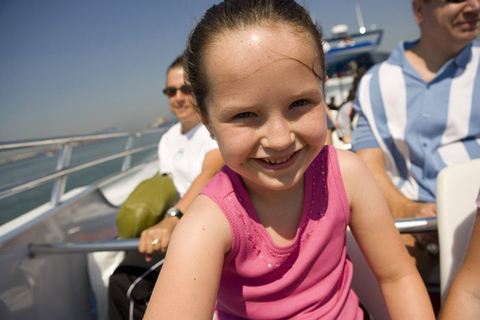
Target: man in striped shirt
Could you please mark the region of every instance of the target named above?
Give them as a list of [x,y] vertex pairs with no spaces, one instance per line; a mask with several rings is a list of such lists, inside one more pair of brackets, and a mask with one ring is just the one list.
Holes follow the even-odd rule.
[[[375,66],[362,78],[356,97],[355,107],[360,116],[353,137],[353,149],[367,164],[380,184],[394,218],[424,217],[436,215],[435,198],[435,188],[437,173],[446,166],[464,162],[480,157],[480,43],[473,41],[480,31],[480,0],[412,0],[414,17],[420,29],[421,37],[418,41],[400,43],[385,62]],[[413,238],[405,239],[407,245],[418,246]]]

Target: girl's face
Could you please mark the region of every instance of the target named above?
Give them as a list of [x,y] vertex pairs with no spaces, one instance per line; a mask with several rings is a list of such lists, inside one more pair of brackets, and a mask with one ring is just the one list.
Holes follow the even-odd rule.
[[222,155],[227,165],[243,177],[247,187],[258,189],[258,187],[274,190],[285,190],[295,186],[301,181],[305,171],[324,145],[326,134],[326,121],[324,95],[322,82],[311,69],[315,66],[316,74],[321,74],[314,42],[309,37],[297,32],[291,28],[278,26],[257,26],[238,31],[229,31],[218,37],[207,50],[205,62],[209,92],[205,102],[209,117],[203,120],[209,130],[216,138]]

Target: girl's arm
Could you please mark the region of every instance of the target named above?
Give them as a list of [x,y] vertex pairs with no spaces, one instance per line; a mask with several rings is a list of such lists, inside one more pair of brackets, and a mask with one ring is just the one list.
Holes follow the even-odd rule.
[[476,215],[475,222],[470,239],[469,245],[462,265],[452,284],[439,319],[445,320],[456,319],[480,319],[480,208],[478,208]]
[[349,201],[351,210],[350,227],[356,240],[379,283],[390,315],[392,319],[435,319],[432,307],[426,289],[420,276],[399,235],[382,193],[373,176],[365,165],[355,154],[340,150],[338,152],[340,166],[344,183]]
[[231,246],[232,236],[228,222],[216,204],[206,196],[200,195],[189,208],[190,214],[186,214],[178,224],[174,231],[167,253],[165,263],[162,268],[147,309],[144,319],[212,319],[223,264],[224,256],[229,250]]

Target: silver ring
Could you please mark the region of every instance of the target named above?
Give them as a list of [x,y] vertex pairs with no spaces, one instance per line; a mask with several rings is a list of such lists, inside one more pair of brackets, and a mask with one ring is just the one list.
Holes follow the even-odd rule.
[[151,245],[154,246],[159,243],[159,239],[155,239],[151,241]]

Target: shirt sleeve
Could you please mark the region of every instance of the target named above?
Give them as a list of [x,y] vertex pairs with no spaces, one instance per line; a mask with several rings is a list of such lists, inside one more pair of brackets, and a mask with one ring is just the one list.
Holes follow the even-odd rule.
[[209,140],[211,141],[207,141],[205,145],[205,154],[213,150],[218,149],[218,145],[216,141],[212,139]]
[[339,109],[337,116],[338,127],[337,130],[339,137],[342,137],[346,135],[351,134],[351,118],[350,116],[353,102],[352,101],[348,101],[342,105]]
[[368,120],[362,111],[362,108],[360,104],[358,96],[355,100],[354,107],[358,115],[358,121],[356,126],[354,129],[352,137],[352,150],[357,151],[362,149],[373,148],[378,148],[379,146],[372,131]]

